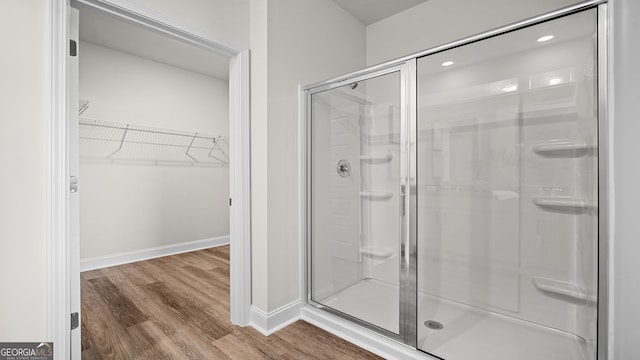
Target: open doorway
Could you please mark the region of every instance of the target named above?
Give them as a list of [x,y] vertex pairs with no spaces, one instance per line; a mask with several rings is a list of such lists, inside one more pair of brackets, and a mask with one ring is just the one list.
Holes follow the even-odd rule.
[[[67,79],[60,86],[67,88],[67,105],[60,105],[68,115],[69,122],[54,123],[54,128],[63,132],[68,132],[70,136],[61,138],[59,142],[55,142],[54,147],[68,148],[68,160],[53,158],[54,169],[60,166],[60,170],[54,170],[54,175],[60,171],[65,175],[64,192],[68,194],[50,204],[56,213],[67,214],[59,218],[60,223],[53,223],[54,227],[66,228],[71,230],[58,233],[61,237],[54,236],[53,246],[50,250],[52,259],[51,265],[53,273],[59,274],[53,280],[66,286],[52,287],[52,298],[56,300],[52,314],[53,336],[55,342],[67,345],[59,348],[55,355],[65,358],[80,358],[80,330],[81,326],[75,326],[74,313],[78,313],[80,308],[80,293],[79,288],[80,268],[87,269],[140,260],[145,257],[150,257],[167,255],[173,252],[182,252],[199,248],[203,248],[226,242],[231,243],[230,256],[232,260],[230,268],[230,318],[234,324],[245,325],[249,323],[250,300],[249,227],[249,170],[248,85],[248,51],[232,47],[208,36],[204,36],[181,25],[166,20],[160,21],[162,17],[146,10],[130,9],[128,4],[121,4],[114,6],[112,1],[107,4],[98,0],[73,1],[70,5],[96,12],[95,16],[108,14],[112,18],[106,21],[124,21],[123,25],[117,26],[119,31],[134,24],[152,32],[156,39],[163,37],[167,40],[174,41],[177,46],[169,47],[169,51],[174,50],[179,46],[190,47],[197,52],[206,52],[213,53],[221,59],[219,63],[223,65],[220,69],[224,69],[224,75],[228,77],[228,84],[225,88],[227,96],[218,102],[228,104],[226,108],[226,130],[228,134],[224,134],[224,127],[217,129],[211,127],[203,131],[173,126],[168,123],[158,123],[138,122],[141,117],[135,116],[135,121],[107,119],[99,119],[106,114],[114,114],[134,104],[136,99],[128,99],[128,105],[122,101],[109,109],[106,105],[108,96],[100,95],[98,90],[91,95],[97,100],[85,99],[84,90],[77,94],[78,88],[74,89],[73,67],[78,65],[69,58],[83,53],[78,45],[88,47],[94,46],[94,55],[100,53],[108,53],[120,60],[104,61],[93,70],[94,74],[100,73],[99,69],[105,70],[119,61],[126,57],[144,61],[156,63],[156,67],[175,68],[174,73],[180,72],[185,73],[189,72],[206,77],[211,76],[192,69],[186,68],[188,64],[171,64],[169,60],[152,59],[146,58],[140,54],[132,54],[133,50],[129,48],[129,53],[122,51],[116,57],[116,52],[123,49],[117,49],[115,45],[124,43],[124,41],[107,44],[98,44],[86,45],[90,42],[82,41],[77,37],[73,37],[72,32],[74,25],[71,11],[66,12],[57,19],[57,23],[68,23],[71,31],[69,35],[71,40],[63,59],[56,60],[67,69]],[[219,185],[225,182],[227,190],[219,191],[214,202],[221,202],[226,209],[226,216],[218,214],[212,221],[219,228],[209,237],[193,240],[194,236],[206,233],[211,234],[211,228],[207,229],[210,224],[199,227],[192,224],[185,224],[190,215],[207,217],[206,213],[211,214],[211,209],[192,209],[177,212],[161,214],[155,217],[158,227],[166,229],[167,219],[177,219],[178,226],[168,231],[159,230],[159,233],[172,234],[186,233],[185,229],[194,230],[195,235],[188,235],[192,240],[180,241],[173,241],[177,236],[161,239],[159,244],[143,243],[127,248],[131,245],[128,241],[118,243],[120,239],[110,236],[112,245],[103,246],[108,240],[103,239],[93,244],[97,247],[82,255],[85,261],[80,262],[81,256],[80,251],[75,251],[81,247],[79,237],[74,235],[74,228],[80,228],[80,222],[73,210],[75,200],[77,203],[77,194],[82,194],[84,190],[82,185],[88,185],[94,180],[95,185],[99,183],[113,185],[113,181],[105,181],[107,176],[114,176],[114,174],[107,175],[104,169],[100,170],[96,167],[105,165],[115,165],[121,168],[127,167],[131,169],[138,168],[138,175],[127,175],[123,173],[117,176],[121,186],[119,190],[126,192],[127,182],[144,173],[142,178],[133,181],[146,184],[140,191],[146,191],[155,186],[157,191],[158,185],[146,180],[163,177],[165,180],[160,189],[169,185],[173,187],[189,177],[198,178],[205,183],[209,182],[193,174],[213,169],[226,171],[225,175],[214,176]],[[76,149],[87,145],[79,143],[93,141],[94,145],[88,146],[91,151],[83,153],[83,159],[91,158],[93,168],[89,171],[80,171],[81,175],[79,181],[81,192],[73,188],[78,178],[78,171],[71,165],[81,156]],[[167,141],[171,145],[175,139],[182,139],[186,137],[192,137],[184,155],[191,159],[191,165],[176,158],[176,151],[157,151],[162,145],[166,146]],[[112,143],[110,135],[105,135],[104,131],[112,133],[117,132],[121,133],[120,143],[114,151],[101,159],[97,156],[92,156],[104,151],[107,143]],[[180,204],[187,204],[192,203],[190,199],[174,194],[168,197],[164,196],[163,203],[175,209]],[[145,97],[156,89],[152,89],[154,78],[157,82],[163,77],[149,76],[146,84],[148,91],[138,91],[136,97]],[[148,50],[154,50],[153,41],[150,37],[137,40],[129,43]],[[104,203],[94,214],[101,212],[106,207],[113,206],[115,202],[105,198],[99,191],[94,193],[94,197],[103,197]],[[139,138],[128,138],[134,140],[131,144],[127,144],[130,149],[128,155],[121,151],[125,149],[124,132],[130,135],[138,134]],[[96,36],[106,35],[105,22],[100,20]],[[170,170],[177,168],[195,170],[188,174],[184,172],[167,175]],[[204,142],[216,143],[205,152],[205,146],[197,145],[199,141]],[[80,127],[85,139],[81,140],[81,136],[77,134],[73,135],[74,127]],[[201,65],[206,64],[210,65],[216,61],[209,59],[200,59]],[[89,174],[93,171],[86,184],[83,183],[82,173]],[[90,252],[101,247],[102,254],[91,256]],[[185,185],[182,190],[187,193],[197,187]],[[125,83],[132,78],[123,75],[120,82]],[[156,149],[140,151],[140,147],[149,146]],[[163,198],[152,194],[145,200]],[[83,119],[79,120],[76,115],[82,110]],[[139,219],[142,212],[138,211],[133,217]],[[154,48],[167,50],[167,46],[159,46]],[[123,88],[121,94],[111,93],[116,97],[125,92]],[[109,76],[107,71],[102,71],[103,76]],[[157,160],[157,153],[161,153],[162,157]],[[226,231],[227,235],[215,236]],[[232,197],[234,206],[229,207]],[[217,86],[216,91],[220,92],[221,86]],[[143,156],[132,156],[133,152]],[[117,160],[114,153],[120,153]],[[206,201],[201,207],[207,208]],[[147,69],[154,66],[141,66]],[[161,99],[155,102],[161,102],[167,99]],[[77,111],[79,102],[81,110]],[[114,213],[119,210],[111,208]],[[154,166],[156,170],[148,170]],[[67,316],[71,311],[71,319]],[[94,139],[102,138],[101,142]],[[190,110],[183,110],[183,114]],[[140,167],[147,167],[142,171]],[[86,100],[80,103],[79,99]],[[117,69],[112,75],[117,74]],[[146,203],[144,198],[141,203]],[[187,119],[182,123],[188,123]],[[221,82],[225,83],[224,78]],[[107,248],[113,245],[111,249]]]
[[90,7],[78,5],[80,21],[79,32],[79,152],[82,189],[80,200],[80,245],[81,271],[109,266],[229,243],[229,108],[228,57],[186,44],[121,20]]
[[[168,37],[122,20],[91,7],[79,4],[79,41],[77,47],[79,66],[79,175],[81,190],[79,199],[81,295],[81,354],[83,358],[100,358],[109,354],[126,357],[130,347],[143,352],[158,342],[182,341],[173,332],[192,339],[200,328],[190,329],[208,317],[208,328],[215,329],[216,319],[207,314],[216,313],[221,329],[228,329],[229,280],[228,245],[230,240],[229,187],[229,112],[228,57]],[[222,246],[223,248],[188,257],[175,254]],[[144,333],[154,338],[145,341],[133,337]],[[148,260],[168,255],[162,262]],[[188,351],[198,352],[194,343]],[[124,265],[140,261],[146,264]],[[198,303],[191,301],[199,294]]]

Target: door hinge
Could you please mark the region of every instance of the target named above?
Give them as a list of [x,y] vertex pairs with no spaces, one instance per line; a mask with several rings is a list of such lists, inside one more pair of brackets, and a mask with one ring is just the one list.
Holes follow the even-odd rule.
[[70,185],[69,183],[71,193],[75,193],[78,192],[78,181],[77,177],[73,176],[71,176],[70,179]]
[[232,198],[230,198],[229,201],[229,206],[232,206]]
[[77,42],[74,40],[70,39],[70,56],[74,57],[77,56]]
[[71,314],[71,330],[73,330],[79,327],[79,313],[77,312],[75,312]]

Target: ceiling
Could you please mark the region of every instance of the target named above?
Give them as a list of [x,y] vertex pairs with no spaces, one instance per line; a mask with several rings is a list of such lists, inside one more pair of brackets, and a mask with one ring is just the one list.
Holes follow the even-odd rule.
[[334,2],[359,20],[365,25],[369,25],[376,22],[429,0],[333,0]]
[[80,12],[80,40],[133,55],[149,59],[187,70],[226,80],[228,80],[228,69],[229,57],[179,41],[133,24],[118,19],[104,12],[79,4],[74,5]]
[[[133,55],[149,59],[187,70],[196,72],[228,81],[228,66],[229,58],[223,55],[179,41],[120,19],[86,5],[75,3],[74,5],[80,12],[80,40]],[[428,0],[332,0],[338,5],[355,17],[365,25],[373,23],[424,2]]]

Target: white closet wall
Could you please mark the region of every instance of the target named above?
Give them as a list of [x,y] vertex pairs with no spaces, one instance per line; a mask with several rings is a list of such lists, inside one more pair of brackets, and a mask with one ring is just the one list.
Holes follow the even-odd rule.
[[[108,164],[81,160],[80,186],[81,192],[81,259],[104,256],[205,239],[229,236],[229,186],[228,167],[157,166],[152,163],[140,165]],[[80,42],[80,98],[91,102],[81,117],[96,120],[218,135],[228,135],[228,81],[156,62],[85,42]]]

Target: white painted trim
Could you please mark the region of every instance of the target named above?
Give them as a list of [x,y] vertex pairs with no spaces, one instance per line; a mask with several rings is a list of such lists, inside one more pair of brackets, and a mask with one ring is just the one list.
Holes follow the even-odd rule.
[[608,225],[608,268],[605,270],[608,271],[608,310],[607,314],[608,318],[608,333],[606,359],[615,359],[615,339],[614,333],[615,325],[614,321],[616,316],[615,311],[616,294],[615,283],[615,265],[616,235],[615,231],[616,227],[615,221],[616,217],[615,166],[615,152],[614,139],[616,121],[615,114],[615,106],[616,92],[614,68],[616,52],[616,27],[617,1],[608,1],[608,15],[607,40],[608,48],[606,48],[608,65],[607,70],[607,96],[608,105],[607,110],[608,128],[607,151],[608,157],[606,160],[609,171],[608,174]]
[[297,300],[268,313],[256,307],[251,308],[252,315],[251,326],[266,336],[268,336],[300,319],[300,315],[301,305],[299,300]]
[[230,56],[234,56],[243,50],[243,47],[221,38],[217,37],[213,34],[205,33],[197,29],[186,26],[175,19],[149,9],[133,1],[127,0],[74,0],[77,2],[97,9],[127,21],[132,22],[142,27],[147,28],[164,35],[195,46],[214,51],[220,54]]
[[[249,57],[247,49],[189,27],[165,16],[151,11],[129,0],[76,0],[81,3],[179,40],[231,57],[229,85],[230,89],[230,143],[232,160],[230,164],[230,195],[233,200],[230,216],[232,220],[230,231],[231,257],[231,320],[234,324],[245,326],[249,324],[251,316],[250,185]],[[50,126],[48,130],[50,153],[48,165],[48,208],[47,256],[49,269],[47,283],[47,325],[48,337],[57,344],[55,359],[68,359],[70,346],[70,270],[68,229],[70,225],[67,200],[68,180],[66,122],[68,112],[67,93],[68,76],[66,72],[68,47],[67,30],[70,6],[70,0],[50,0],[51,37],[50,42],[51,83]]]
[[307,178],[308,155],[307,146],[307,111],[308,113],[307,94],[300,85],[298,88],[298,127],[299,131],[298,136],[298,198],[299,250],[299,289],[301,302],[306,305],[307,299],[307,233],[308,229],[307,218],[308,214],[307,209],[307,197],[308,193]]
[[68,183],[67,141],[68,81],[67,77],[68,27],[68,0],[50,0],[49,5],[50,33],[48,59],[51,65],[49,83],[51,93],[49,117],[47,128],[49,155],[47,162],[48,183],[47,188],[48,195],[47,204],[47,259],[48,263],[47,282],[47,338],[56,344],[53,355],[57,359],[66,359],[70,357],[71,334],[70,330],[70,285],[68,235]]
[[232,324],[244,326],[249,324],[251,317],[251,207],[250,184],[250,114],[249,110],[250,96],[250,55],[248,50],[244,50],[231,58],[229,67],[230,71],[229,78],[230,138],[230,195],[232,199],[230,233],[232,238],[230,269],[231,284],[230,297],[231,308],[230,315]]
[[326,312],[307,305],[301,309],[300,319],[308,322],[354,344],[386,359],[396,359],[400,360],[409,359],[436,360],[437,358],[421,352],[391,339],[359,326],[341,319]]
[[80,272],[93,270],[130,263],[168,256],[215,247],[229,244],[230,236],[223,236],[212,238],[199,240],[180,243],[150,248],[119,253],[108,255],[82,259],[80,263]]

